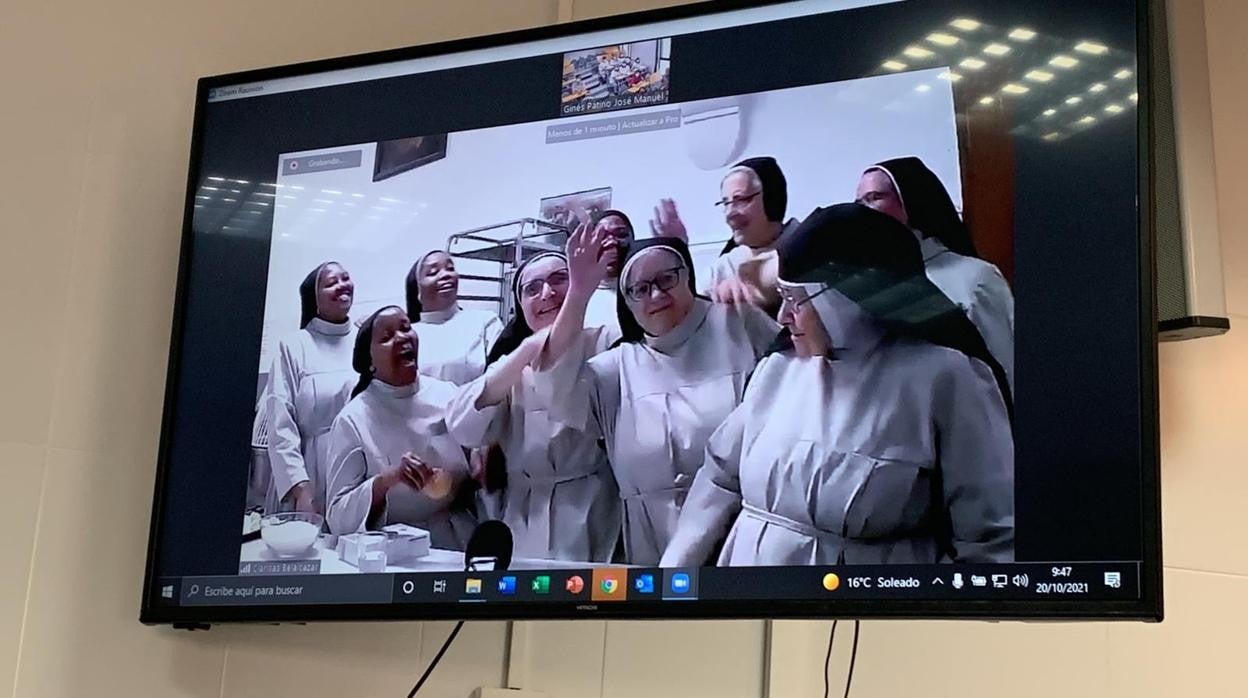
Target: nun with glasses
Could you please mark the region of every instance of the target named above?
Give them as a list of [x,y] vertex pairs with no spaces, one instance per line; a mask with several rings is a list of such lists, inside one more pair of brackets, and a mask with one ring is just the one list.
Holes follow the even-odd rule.
[[600,253],[605,242],[598,230],[577,230],[568,241],[569,289],[539,359],[538,389],[545,392],[552,418],[573,429],[602,435],[623,503],[623,536],[626,562],[638,565],[656,565],[668,544],[689,487],[702,464],[706,440],[741,400],[748,376],[778,332],[778,326],[766,313],[750,304],[718,304],[696,294],[692,260],[688,247],[680,239],[656,238],[635,242],[625,257],[619,278],[618,315],[623,337],[614,347],[585,360],[585,351],[576,349],[584,339],[583,322],[587,299],[607,272]]
[[961,308],[978,329],[992,354],[1003,367],[1012,388],[1014,355],[1014,301],[1007,282],[995,266],[979,257],[970,234],[955,208],[947,191],[939,179],[918,157],[905,157],[877,163],[862,174],[855,198],[860,203],[887,214],[910,228],[918,238],[927,274],[931,281]]
[[503,327],[497,315],[491,311],[459,307],[459,277],[452,257],[446,251],[434,250],[420,257],[409,271],[405,283],[407,313],[422,344],[420,373],[458,385],[464,385],[480,376],[484,372],[488,352]]
[[461,504],[460,489],[470,478],[465,451],[449,434],[445,420],[447,406],[456,393],[455,385],[418,373],[420,343],[403,308],[386,305],[363,322],[354,343],[352,365],[358,377],[351,399],[334,420],[330,435],[330,472],[327,522],[332,533],[343,534],[379,529],[391,523],[405,523],[430,531],[432,546],[445,549],[462,549],[475,525],[475,517]]
[[921,249],[909,229],[885,215],[853,203],[815,211],[780,248],[783,334],[774,351],[761,361],[740,404],[708,441],[705,460],[683,509],[677,531],[662,560],[662,566],[690,566],[716,562],[721,566],[979,562],[1011,562],[1014,558],[1014,463],[1010,397],[1004,374],[963,312],[925,276]]
[[[569,270],[565,255],[545,252],[522,263],[514,277],[512,290],[518,311],[491,352],[491,364],[484,375],[460,389],[449,408],[447,420],[451,435],[462,445],[475,448],[499,444],[505,471],[502,518],[512,531],[516,557],[609,563],[620,534],[620,506],[618,490],[596,424],[587,424],[585,429],[574,429],[550,417],[549,396],[538,393],[534,368],[549,327],[554,323],[569,291]],[[579,364],[604,351],[612,340],[607,330],[597,327],[582,330],[568,349],[565,360]]]
[[[783,234],[796,228],[798,220],[785,218],[788,204],[787,180],[777,161],[771,157],[756,157],[743,160],[728,170],[721,182],[721,198],[715,203],[722,211],[732,235],[713,265],[703,288],[712,299],[721,302],[750,302],[761,306],[774,316],[778,312],[780,301],[774,285],[763,283],[758,277],[767,261],[774,261],[776,245]],[[650,225],[656,237],[675,237],[688,242],[687,232],[673,201],[665,198],[656,209]]]
[[272,480],[266,503],[266,511],[291,510],[321,513],[325,512],[326,494],[328,434],[333,420],[348,399],[354,379],[350,361],[356,333],[348,317],[354,297],[354,284],[348,272],[338,262],[325,262],[311,271],[299,285],[301,308],[300,330],[278,342],[268,376],[259,401],[257,419],[263,422],[257,432],[267,432],[267,450]]

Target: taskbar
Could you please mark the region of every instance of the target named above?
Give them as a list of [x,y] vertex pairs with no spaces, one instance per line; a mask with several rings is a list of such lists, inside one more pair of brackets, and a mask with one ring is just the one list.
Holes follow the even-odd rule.
[[792,567],[681,568],[606,567],[581,569],[309,575],[302,574],[197,576],[163,579],[156,589],[157,606],[250,606],[372,604],[536,604],[685,603],[693,601],[776,601],[835,602],[839,600],[990,601],[1136,601],[1141,597],[1139,561],[1092,563],[1027,563],[972,565],[856,565]]

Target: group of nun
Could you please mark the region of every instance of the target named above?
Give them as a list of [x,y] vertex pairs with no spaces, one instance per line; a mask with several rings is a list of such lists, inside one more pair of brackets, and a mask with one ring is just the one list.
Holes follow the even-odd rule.
[[349,317],[355,285],[343,265],[327,261],[300,284],[301,328],[278,344],[257,415],[266,422],[273,475],[267,508],[321,512],[330,533],[347,534],[401,522],[427,529],[436,548],[462,549],[477,522],[498,517],[512,529],[516,558],[656,566],[976,562],[1012,561],[1014,553],[1012,398],[1013,299],[997,267],[979,258],[967,229],[940,180],[916,157],[882,162],[864,171],[853,202],[817,208],[802,220],[787,218],[787,183],[774,158],[742,160],[722,177],[719,205],[733,237],[699,285],[685,228],[674,200],[660,200],[650,221],[651,237],[639,239],[625,213],[608,210],[570,233],[565,251],[536,254],[515,269],[510,286],[516,311],[505,327],[494,313],[460,307],[454,260],[441,250],[420,257],[406,278],[406,306],[385,306],[361,321]]

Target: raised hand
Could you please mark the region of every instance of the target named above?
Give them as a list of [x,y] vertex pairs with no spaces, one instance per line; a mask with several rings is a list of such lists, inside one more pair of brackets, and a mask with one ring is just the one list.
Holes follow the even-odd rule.
[[587,221],[581,223],[568,238],[566,249],[568,261],[569,285],[569,296],[587,298],[607,275],[607,264],[602,258],[601,252],[608,241],[606,235],[598,231],[597,227]]
[[716,284],[710,291],[712,300],[719,303],[736,304],[751,304],[761,306],[766,302],[762,293],[756,288],[736,278],[730,278]]
[[678,212],[674,200],[664,197],[655,208],[650,223],[651,232],[654,237],[661,237],[676,238],[688,244],[688,235],[687,230]]

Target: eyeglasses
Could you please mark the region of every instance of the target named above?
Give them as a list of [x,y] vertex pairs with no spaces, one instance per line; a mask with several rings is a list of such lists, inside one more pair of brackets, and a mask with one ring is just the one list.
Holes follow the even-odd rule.
[[799,299],[789,290],[781,288],[779,294],[783,305],[788,306],[791,310],[795,311],[815,298],[832,289],[829,285],[812,295],[808,295]]
[[624,290],[626,298],[633,302],[642,302],[651,295],[654,289],[664,292],[671,291],[679,281],[684,267],[677,267],[657,273],[652,279],[636,282],[627,286]]
[[884,192],[872,191],[865,194],[857,199],[856,203],[870,207],[888,199],[894,195],[890,193]]
[[560,270],[552,273],[544,278],[533,279],[521,285],[520,290],[522,297],[532,299],[540,296],[544,288],[548,285],[553,289],[565,288],[569,282],[569,273],[565,270]]
[[759,190],[752,193],[732,197],[719,200],[714,204],[722,209],[735,208],[747,206],[763,192]]

